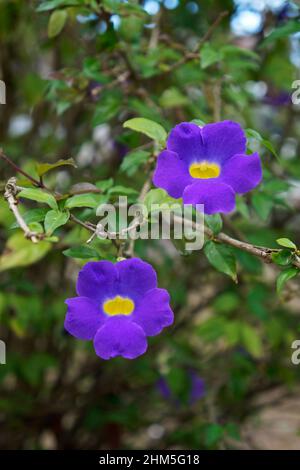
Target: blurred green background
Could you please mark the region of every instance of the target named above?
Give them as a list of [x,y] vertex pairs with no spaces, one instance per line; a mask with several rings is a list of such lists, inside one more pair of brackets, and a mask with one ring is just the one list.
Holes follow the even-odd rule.
[[[0,200],[0,338],[7,346],[6,365],[0,365],[0,449],[212,449],[299,448],[300,416],[299,382],[300,368],[291,363],[291,343],[299,337],[299,278],[294,278],[276,293],[276,277],[290,264],[286,252],[275,264],[266,264],[246,253],[231,249],[229,256],[237,266],[238,283],[234,283],[235,267],[230,268],[231,277],[214,269],[202,250],[189,255],[178,241],[150,240],[136,242],[136,255],[151,263],[158,272],[159,284],[170,292],[176,323],[150,342],[147,354],[131,362],[120,358],[105,362],[96,357],[91,344],[75,340],[64,331],[65,298],[74,296],[78,270],[89,259],[117,259],[115,245],[97,239],[87,248],[88,230],[70,222],[54,231],[55,239],[34,244],[24,238],[2,196]],[[0,145],[12,160],[31,175],[38,178],[38,164],[73,158],[77,166],[60,166],[43,177],[48,186],[70,196],[82,187],[102,190],[93,194],[97,205],[100,200],[114,201],[117,194],[126,194],[134,203],[146,177],[144,168],[149,155],[149,139],[122,127],[123,121],[136,116],[152,119],[170,130],[176,123],[197,119],[206,123],[231,118],[248,130],[249,148],[259,151],[264,165],[264,182],[255,191],[238,200],[236,211],[223,219],[223,230],[232,236],[275,249],[278,237],[287,237],[300,244],[300,223],[299,106],[291,104],[292,83],[300,77],[300,28],[298,2],[256,0],[251,2],[226,0],[184,1],[55,0],[43,1],[0,0],[0,77],[6,84],[6,105],[0,105]],[[23,199],[18,206],[34,229],[42,230],[47,206]],[[96,221],[94,204],[71,209],[81,221]],[[12,167],[0,159],[1,189],[15,172]],[[227,14],[207,37],[209,29],[224,10]],[[181,61],[191,50],[196,57]],[[27,185],[21,175],[17,184]]]

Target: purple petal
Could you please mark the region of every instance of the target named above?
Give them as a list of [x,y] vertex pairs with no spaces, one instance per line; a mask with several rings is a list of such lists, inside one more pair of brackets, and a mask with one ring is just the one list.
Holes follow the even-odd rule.
[[148,336],[153,336],[159,334],[162,330],[164,328],[172,324],[174,320],[174,315],[169,305],[170,297],[168,293],[165,289],[156,288],[147,292],[147,293],[139,302],[133,315],[132,320],[140,325]]
[[219,178],[213,178],[215,179],[197,181],[197,182],[187,187],[183,194],[183,200],[184,204],[190,204],[194,205],[199,204],[204,204],[204,213],[210,214],[221,212],[227,213],[233,210],[235,206],[235,194],[232,188],[228,185],[221,182]]
[[251,155],[236,155],[231,158],[227,161],[222,169],[221,180],[225,183],[231,186],[236,193],[242,194],[247,192],[251,190],[255,187],[261,182],[262,178],[262,169],[259,154],[255,153]]
[[189,166],[192,162],[201,160],[206,158],[202,135],[202,129],[197,125],[193,123],[183,122],[172,129],[169,135],[167,142],[167,149],[177,153],[179,157],[183,161]]
[[120,295],[127,296],[136,300],[143,296],[147,291],[156,287],[157,285],[157,277],[155,271],[151,265],[137,258],[131,258],[119,262],[115,265],[119,275],[119,283],[118,292]]
[[190,401],[189,399],[191,405],[202,398],[205,394],[205,383],[203,379],[194,372],[192,370],[190,373],[191,382],[190,399]]
[[100,301],[106,297],[114,296],[118,280],[118,274],[114,264],[108,261],[98,261],[96,262],[90,262],[86,263],[79,273],[77,283],[77,292],[79,296],[89,297],[95,300]]
[[93,339],[100,326],[103,325],[106,320],[105,315],[101,311],[96,302],[86,297],[76,297],[74,298],[70,298],[65,301],[68,307],[64,325],[65,329],[72,335],[79,339],[88,340]]
[[238,123],[231,121],[225,121],[217,123],[209,124],[201,128],[205,151],[205,159],[221,164],[231,157],[237,154],[245,153],[246,147],[246,137],[242,128]]
[[115,316],[117,317],[110,318],[98,331],[94,339],[94,346],[97,355],[106,360],[118,356],[122,356],[128,359],[133,359],[145,353],[147,346],[146,336],[143,330],[140,326],[121,316]]
[[187,185],[192,183],[193,179],[189,173],[188,165],[179,158],[177,154],[168,150],[164,150],[158,157],[155,172],[153,178],[153,182],[156,187],[162,188],[166,190],[170,196],[176,198],[180,198],[184,190]]

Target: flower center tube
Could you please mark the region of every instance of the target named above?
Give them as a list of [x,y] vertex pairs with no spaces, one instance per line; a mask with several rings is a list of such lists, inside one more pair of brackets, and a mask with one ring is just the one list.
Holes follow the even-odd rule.
[[195,163],[191,164],[189,168],[190,175],[194,178],[201,179],[217,178],[219,176],[220,172],[220,167],[219,165],[215,163],[211,163],[206,161],[201,161],[203,162]]
[[133,312],[134,308],[134,303],[131,299],[117,295],[117,296],[104,302],[103,307],[104,312],[108,315],[110,316],[119,315],[129,315]]

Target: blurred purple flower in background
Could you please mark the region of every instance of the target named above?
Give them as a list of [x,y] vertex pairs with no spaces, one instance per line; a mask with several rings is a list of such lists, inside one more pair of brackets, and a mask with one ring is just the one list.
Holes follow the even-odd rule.
[[184,401],[181,396],[173,391],[166,378],[162,377],[159,378],[156,384],[157,389],[162,397],[166,400],[174,404],[174,406],[179,407],[185,402],[186,404],[191,406],[204,397],[205,393],[205,381],[193,370],[188,370],[186,374],[187,374],[187,379],[185,383],[187,390],[182,390],[183,394],[186,398]]

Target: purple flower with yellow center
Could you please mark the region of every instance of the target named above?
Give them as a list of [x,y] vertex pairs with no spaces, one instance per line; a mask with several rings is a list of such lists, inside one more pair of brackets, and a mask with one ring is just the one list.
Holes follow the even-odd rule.
[[79,339],[86,340],[93,340],[96,354],[105,360],[118,356],[122,356],[128,359],[133,359],[145,353],[147,346],[146,336],[154,336],[160,333],[164,327],[170,326],[175,318],[169,304],[170,297],[167,291],[157,287],[157,276],[151,265],[137,258],[119,261],[115,264],[109,261],[87,262],[79,273],[77,284],[77,291],[78,297],[67,299],[66,303],[68,307],[65,322],[65,329],[72,335]]
[[226,213],[235,209],[235,194],[244,194],[251,190],[259,184],[262,178],[262,171],[260,158],[257,153],[246,155],[246,137],[239,123],[229,121],[218,122],[200,127],[193,123],[183,122],[171,130],[167,142],[167,149],[161,152],[158,158],[153,180],[155,186],[165,189],[172,198],[183,198],[183,203],[192,205],[203,204],[205,214],[211,214],[222,212]]

